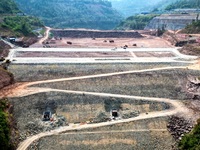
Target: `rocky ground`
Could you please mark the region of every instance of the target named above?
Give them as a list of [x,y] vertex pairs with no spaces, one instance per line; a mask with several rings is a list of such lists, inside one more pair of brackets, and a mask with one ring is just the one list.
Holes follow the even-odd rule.
[[189,93],[193,95],[192,99],[195,100],[200,100],[200,83],[199,76],[190,76],[192,75],[188,76],[188,81],[186,85],[186,88],[188,92]]
[[[110,150],[111,149],[121,150],[122,149],[130,150],[135,149],[145,149],[154,150],[167,149],[172,150],[171,146],[175,141],[169,133],[165,128],[167,123],[167,117],[155,118],[137,121],[127,123],[119,124],[108,126],[98,128],[94,128],[76,132],[68,132],[65,134],[42,138],[42,139],[33,143],[29,148],[46,149],[50,150],[51,149],[62,149],[60,150],[69,149],[84,150],[93,149],[97,150],[106,149]],[[150,130],[154,129],[157,131]]]
[[[84,135],[80,133],[69,135],[54,136],[42,139],[33,143],[29,149],[54,149],[59,146],[60,149],[66,149],[66,147],[70,149],[88,149],[88,145],[93,150],[95,146],[100,149],[111,148],[122,148],[133,149],[133,144],[137,146],[134,148],[153,149],[172,149],[170,146],[172,145],[175,138],[178,142],[184,134],[190,132],[193,126],[191,122],[179,117],[171,116],[167,125],[166,117],[162,122],[159,117],[151,120],[155,120],[147,124],[146,120],[142,120],[141,123],[132,122],[130,130],[132,130],[133,125],[136,130],[145,129],[149,131],[139,131],[128,133],[101,133]],[[48,93],[43,93],[27,96],[20,98],[12,98],[11,101],[15,106],[14,110],[21,135],[20,139],[23,140],[27,137],[41,132],[51,130],[61,126],[67,125],[68,120],[64,119],[70,116],[72,121],[75,118],[84,118],[87,114],[87,110],[89,110],[93,116],[100,114],[99,108],[103,110],[104,106],[100,106],[98,100],[103,101],[98,97],[88,97],[84,95],[54,93],[53,91]],[[122,77],[106,78],[86,80],[75,82],[70,81],[66,82],[50,84],[44,86],[61,89],[88,90],[90,87],[97,92],[101,92],[105,89],[111,93],[126,90],[127,92],[134,91],[130,94],[155,97],[178,98],[185,100],[187,76],[191,74],[195,76],[199,74],[199,71],[185,70],[160,71],[145,73],[137,73],[132,76],[123,75]],[[44,80],[57,78],[78,76],[88,74],[96,74],[106,72],[111,72],[128,70],[149,68],[166,65],[173,66],[179,64],[140,64],[139,67],[135,64],[115,64],[85,65],[81,64],[77,65],[70,65],[31,65],[15,65],[8,67],[15,73],[17,81],[25,81]],[[110,42],[110,39],[96,39],[91,38],[85,39],[71,39],[66,38],[56,40],[57,46],[64,43],[64,46],[78,46],[74,43],[78,42],[80,47],[83,46],[87,47],[86,43],[90,43],[89,46],[100,46],[102,43],[109,47],[124,46],[128,42],[128,48],[134,44],[139,47],[151,47],[160,45],[164,47],[170,47],[171,45],[162,38],[148,36],[141,39],[132,39],[129,41],[125,41],[125,39],[115,40],[114,38],[114,43]],[[122,114],[123,119],[138,116],[140,110],[147,115],[151,111],[158,111],[165,110],[165,105],[156,105],[156,103],[152,103],[134,104],[134,107],[126,104],[127,108],[123,107],[126,113]],[[53,111],[58,110],[61,112],[71,112],[71,116],[64,114],[60,114],[50,121],[42,122],[42,113],[47,105],[51,107]],[[119,129],[125,129],[126,124],[114,126],[120,131]],[[106,120],[105,115],[101,115],[104,117],[94,121],[99,122]],[[187,102],[194,105],[198,105],[200,103],[195,103],[188,98]],[[158,126],[161,131],[150,131],[147,129],[157,129]],[[120,40],[124,40],[125,42],[121,44]],[[113,126],[109,126],[109,130],[114,127]],[[67,41],[73,42],[69,45]],[[95,145],[94,145],[97,141],[101,141]],[[106,136],[106,140],[101,140],[105,138]],[[118,85],[112,84],[117,83]],[[129,112],[129,107],[131,107]],[[168,128],[169,132],[166,129]]]
[[66,118],[64,116],[53,114],[51,120],[47,121],[43,121],[42,118],[39,118],[32,121],[30,121],[26,124],[25,128],[26,132],[20,134],[19,140],[22,141],[26,139],[28,137],[33,135],[38,134],[42,132],[49,131],[57,128],[63,126],[67,126],[68,124]]
[[178,141],[181,140],[184,135],[190,132],[193,128],[194,122],[190,121],[192,120],[187,120],[181,117],[174,116],[170,116],[172,117],[169,117],[169,122],[167,126],[168,129],[171,134],[175,139],[176,140]]
[[[84,123],[90,121],[90,123],[101,122],[107,121],[110,117],[110,110],[113,108],[120,109],[119,113],[122,119],[132,118],[137,116],[141,113],[166,110],[170,107],[164,103],[139,101],[119,98],[117,99],[106,98],[94,96],[89,96],[58,93],[52,92],[50,93],[42,93],[24,97],[22,98],[16,98],[10,99],[11,103],[15,106],[14,109],[14,115],[17,121],[19,130],[21,134],[21,140],[22,140],[29,136],[34,135],[38,133],[51,130],[61,126],[67,125],[67,123],[76,123],[74,122]],[[59,114],[54,116],[52,121],[42,121],[42,115],[44,111],[48,107],[52,113],[56,113]]]
[[76,81],[66,81],[54,83],[41,84],[40,87],[49,87],[57,89],[61,89],[76,90],[80,91],[82,90],[92,92],[96,92],[111,93],[120,94],[144,96],[170,98],[175,99],[186,100],[192,98],[192,95],[191,95],[186,92],[187,76],[190,75],[198,75],[198,71],[189,70],[181,69],[176,69],[178,70],[173,70],[159,71],[144,73],[137,73],[125,75],[118,75],[109,77],[105,77],[90,79],[83,79],[78,82]]

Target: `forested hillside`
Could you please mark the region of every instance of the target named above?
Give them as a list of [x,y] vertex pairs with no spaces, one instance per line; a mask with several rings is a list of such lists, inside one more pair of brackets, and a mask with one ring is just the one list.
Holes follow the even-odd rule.
[[23,15],[23,14],[18,8],[14,0],[1,0],[0,3],[0,36],[34,36],[33,30],[36,29],[43,27],[43,26],[42,22],[38,19],[37,18]]
[[124,21],[123,21],[118,25],[116,29],[123,30],[143,30],[147,24],[152,20],[150,19],[152,19],[157,15],[151,14],[147,15],[138,15],[129,17]]
[[155,9],[159,9],[157,10],[164,8],[166,5],[171,4],[171,3],[177,1],[175,0],[140,0],[138,3],[138,0],[110,0],[112,3],[114,8],[115,8],[122,13],[123,13],[124,16],[127,17],[137,14],[139,14],[143,12],[150,12]]
[[5,36],[34,36],[33,30],[36,29],[43,27],[43,25],[41,21],[37,18],[28,16],[6,16],[1,20],[3,20],[0,24],[0,35]]
[[122,19],[120,14],[115,10],[113,9],[111,4],[109,1],[105,0],[50,0],[33,0],[29,1],[25,0],[16,0],[16,1],[21,9],[27,14],[36,16],[40,18],[44,21],[45,25],[57,28],[82,28],[103,29],[111,29],[115,27],[120,21]]
[[177,1],[171,4],[166,7],[166,10],[169,10],[181,8],[198,8],[200,5],[200,0],[181,0]]
[[194,34],[200,33],[200,21],[198,20],[199,21],[195,21],[190,24],[186,26],[186,28],[182,30],[183,33]]
[[[149,6],[150,7],[145,10],[152,10],[144,15],[141,14],[137,15],[138,14],[129,17],[123,21],[118,25],[116,29],[123,29],[121,30],[128,29],[133,29],[131,30],[138,29],[144,29],[145,26],[156,16],[155,14],[159,15],[163,13],[168,13],[168,11],[179,8],[197,8],[200,4],[200,0],[167,0],[149,1],[145,3],[143,0],[141,0],[141,3],[134,6],[131,5],[134,4],[135,1],[133,0],[131,4],[131,2],[129,2],[129,6],[130,8],[134,8],[138,5],[141,5],[145,7]],[[198,30],[199,33],[199,28],[197,28],[197,23],[188,26],[185,31],[187,32],[191,32],[193,33]],[[130,0],[124,0],[123,2],[121,1],[117,1],[117,2],[122,4],[122,6],[125,6],[126,3],[124,2],[127,2],[127,7],[128,5],[128,1]],[[143,11],[142,7],[138,6],[139,9],[140,7]],[[151,4],[149,3],[152,2]],[[143,4],[145,5],[142,5]],[[141,10],[140,11],[141,13]]]
[[11,14],[15,13],[20,12],[16,4],[14,4],[16,3],[12,1],[14,0],[0,0],[0,15],[3,14]]

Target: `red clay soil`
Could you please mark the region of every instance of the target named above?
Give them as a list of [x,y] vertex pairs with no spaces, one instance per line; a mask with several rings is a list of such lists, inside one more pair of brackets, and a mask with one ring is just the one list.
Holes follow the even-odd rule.
[[7,57],[8,56],[9,50],[11,47],[3,42],[4,41],[0,41],[0,56]]
[[[156,48],[156,47],[160,48],[164,48],[173,47],[169,42],[161,38],[152,36],[147,36],[143,38],[97,38],[94,40],[91,38],[76,38],[78,39],[72,38],[62,38],[62,40],[54,40],[55,44],[47,44],[51,47],[66,48],[64,47],[75,48],[91,48],[89,47],[96,48],[113,48],[117,47],[118,48],[123,47],[126,45],[129,47],[127,48],[145,47],[149,47]],[[40,47],[42,46],[36,45],[31,46],[34,47]],[[110,43],[109,41],[113,39],[114,43]],[[67,42],[71,42],[73,44],[67,44]],[[135,45],[137,46],[134,46]]]
[[196,43],[192,44],[188,44],[182,47],[179,51],[184,54],[189,55],[191,55],[200,56],[200,47],[199,43]]
[[13,83],[14,81],[13,75],[2,68],[0,66],[0,89]]

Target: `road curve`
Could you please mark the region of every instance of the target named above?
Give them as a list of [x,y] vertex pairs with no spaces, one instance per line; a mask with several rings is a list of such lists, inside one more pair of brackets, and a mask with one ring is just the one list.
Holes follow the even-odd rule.
[[48,39],[50,30],[52,28],[48,27],[44,27],[46,28],[45,35],[44,37],[40,39],[38,43],[41,44],[43,44],[44,41]]
[[188,114],[188,110],[189,111],[180,101],[176,100],[167,99],[163,98],[143,97],[139,96],[121,95],[117,94],[99,93],[91,92],[77,91],[73,91],[54,89],[45,89],[46,92],[54,91],[57,92],[61,92],[77,94],[81,94],[99,96],[106,97],[125,98],[137,100],[141,100],[152,101],[163,102],[167,103],[171,105],[171,109],[157,112],[150,112],[147,114],[144,113],[139,115],[138,117],[126,119],[119,120],[115,121],[107,122],[92,124],[79,125],[73,126],[69,126],[61,127],[57,129],[53,130],[49,132],[44,132],[33,136],[28,138],[20,144],[17,150],[26,150],[32,142],[41,138],[53,135],[60,134],[70,131],[74,131],[86,129],[90,128],[94,128],[112,125],[116,124],[129,122],[133,121],[146,119],[160,117],[173,115],[179,113]]
[[126,71],[110,73],[99,74],[95,75],[88,75],[84,76],[72,77],[57,79],[47,80],[37,81],[25,83],[18,83],[15,88],[9,89],[9,92],[4,91],[0,93],[0,98],[5,97],[21,97],[38,93],[40,93],[41,92],[37,90],[40,88],[29,88],[29,86],[33,86],[33,85],[49,83],[57,82],[68,81],[77,80],[93,78],[106,77],[110,76],[121,75],[135,73],[141,73],[145,72],[158,71],[174,69],[187,69],[187,67],[181,66],[177,66],[175,67],[165,67],[149,69],[138,70]]
[[28,138],[20,144],[17,150],[24,150],[28,148],[32,142],[39,139],[43,137],[49,136],[57,134],[61,134],[70,131],[75,131],[84,129],[93,128],[112,125],[116,124],[129,122],[139,120],[152,118],[159,117],[174,115],[174,114],[181,113],[186,115],[190,111],[180,102],[182,101],[163,98],[145,97],[138,96],[124,95],[105,93],[90,92],[65,90],[57,89],[46,88],[28,87],[34,85],[48,83],[65,81],[76,80],[94,78],[111,76],[127,74],[134,73],[139,73],[146,72],[163,70],[176,69],[186,69],[187,67],[178,66],[176,67],[166,67],[149,69],[118,72],[101,74],[93,75],[81,76],[77,77],[73,77],[58,79],[39,81],[32,82],[28,83],[25,83],[19,86],[20,93],[19,91],[15,92],[15,88],[11,93],[5,96],[10,97],[21,97],[38,93],[45,92],[59,92],[75,94],[81,94],[97,96],[106,97],[124,98],[138,100],[154,101],[159,102],[164,102],[170,104],[171,108],[167,110],[156,112],[150,112],[147,114],[140,114],[138,117],[108,122],[99,123],[95,124],[90,124],[71,126],[60,127],[60,128],[53,130],[49,132],[45,132],[32,136]]

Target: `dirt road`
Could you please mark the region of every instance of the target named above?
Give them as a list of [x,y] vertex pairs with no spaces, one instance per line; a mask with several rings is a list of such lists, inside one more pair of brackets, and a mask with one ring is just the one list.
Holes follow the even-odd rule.
[[172,106],[171,109],[158,112],[151,112],[147,114],[146,113],[142,114],[141,114],[137,117],[128,119],[124,119],[115,121],[107,122],[93,124],[89,124],[79,125],[81,124],[76,125],[72,125],[58,128],[49,132],[46,132],[38,134],[29,138],[28,138],[20,144],[17,150],[26,150],[31,143],[43,137],[59,134],[65,133],[69,131],[74,131],[92,128],[94,128],[112,125],[116,124],[129,122],[139,120],[153,118],[167,116],[173,115],[179,113],[183,115],[188,115],[189,113],[189,111],[180,101],[176,100],[167,99],[163,98],[145,97],[136,96],[124,95],[113,94],[103,93],[86,92],[82,91],[72,91],[53,89],[46,89],[46,92],[49,91],[63,92],[77,94],[93,95],[98,96],[109,97],[122,98],[126,98],[136,100],[143,100],[151,101],[164,102],[168,103]]
[[171,108],[167,110],[156,112],[152,112],[141,114],[137,117],[133,118],[119,120],[115,121],[107,122],[92,124],[87,124],[81,125],[79,124],[62,127],[59,128],[51,131],[38,134],[28,138],[20,144],[17,150],[24,150],[28,148],[31,143],[43,137],[64,133],[69,134],[65,132],[72,131],[82,130],[84,129],[93,128],[112,125],[116,124],[129,122],[139,120],[153,118],[159,117],[168,116],[179,113],[180,114],[184,115],[185,117],[191,114],[189,110],[183,105],[181,101],[163,98],[145,97],[138,96],[124,95],[105,93],[88,92],[82,91],[75,91],[65,90],[46,88],[28,87],[34,85],[47,83],[56,82],[75,80],[85,79],[90,78],[94,78],[101,77],[118,75],[134,73],[143,72],[144,72],[173,69],[183,69],[187,67],[165,67],[163,68],[158,68],[141,70],[137,70],[121,72],[110,73],[104,74],[92,75],[77,77],[66,78],[51,80],[47,80],[28,83],[20,84],[11,92],[10,93],[8,92],[6,96],[9,97],[22,97],[24,96],[42,92],[59,92],[77,94],[94,95],[96,96],[107,97],[124,98],[136,100],[150,101],[163,102],[170,104]]
[[50,29],[52,29],[50,27],[46,27],[45,26],[46,30],[44,34],[45,36],[44,37],[40,39],[38,43],[42,45],[43,42],[48,39]]
[[38,93],[44,92],[48,92],[49,89],[47,89],[32,87],[31,88],[28,86],[33,86],[33,85],[49,83],[66,81],[79,80],[84,79],[95,78],[112,76],[119,75],[129,74],[134,73],[138,73],[156,71],[166,70],[175,69],[187,69],[187,67],[179,66],[175,66],[177,67],[166,67],[149,69],[137,70],[128,71],[109,73],[93,75],[81,76],[77,77],[73,77],[49,80],[38,81],[32,82],[20,83],[16,83],[16,84],[11,86],[4,89],[0,92],[0,98],[5,97],[22,97]]

